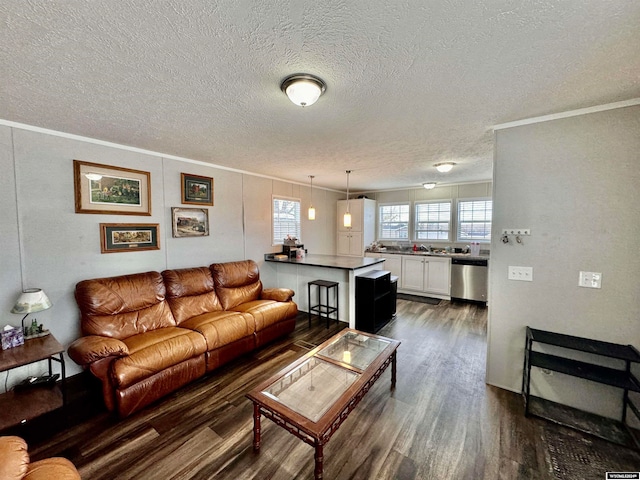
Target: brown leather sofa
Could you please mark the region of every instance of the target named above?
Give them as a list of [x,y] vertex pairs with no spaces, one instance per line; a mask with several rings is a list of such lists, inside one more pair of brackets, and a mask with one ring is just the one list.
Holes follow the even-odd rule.
[[257,264],[250,260],[201,267],[143,273],[81,281],[76,286],[75,296],[81,313],[82,337],[71,344],[67,352],[75,362],[86,367],[101,380],[104,400],[108,409],[124,417],[239,356],[293,331],[298,309],[292,299],[294,292],[288,289],[263,289]]
[[41,460],[31,463],[27,448],[27,444],[22,438],[15,436],[4,436],[0,438],[0,479],[5,480],[80,480],[81,478],[73,463],[66,459],[61,457],[54,457]]

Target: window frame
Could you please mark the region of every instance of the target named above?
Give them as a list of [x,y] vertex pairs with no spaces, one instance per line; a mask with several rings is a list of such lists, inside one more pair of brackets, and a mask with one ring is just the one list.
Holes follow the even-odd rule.
[[[493,201],[492,197],[477,197],[473,198],[461,198],[457,199],[455,213],[456,211],[455,229],[456,227],[456,241],[461,243],[470,242],[476,242],[485,244],[489,244],[491,241],[491,233],[493,218]],[[490,220],[466,221],[463,223],[483,223],[488,224],[488,238],[461,238],[462,226],[461,214],[460,213],[462,204],[473,202],[491,202],[491,216]],[[484,210],[486,213],[486,204]]]
[[279,246],[284,244],[284,236],[279,242],[275,238],[276,229],[275,218],[275,203],[278,199],[280,201],[297,202],[297,219],[296,217],[297,228],[296,237],[299,242],[302,234],[302,211],[301,198],[284,196],[285,195],[276,195],[272,195],[271,208],[271,234],[272,246]]
[[[408,202],[392,202],[378,203],[377,208],[377,240],[392,241],[400,242],[405,241],[410,241],[411,235],[412,218],[411,211],[411,202],[407,201]],[[394,206],[407,206],[407,219],[406,224],[407,228],[407,238],[398,238],[382,237],[382,226],[386,223],[391,223],[389,222],[382,222],[382,209],[385,207],[390,207]],[[392,222],[395,223],[404,223],[406,222]]]
[[[448,242],[452,242],[452,230],[454,226],[454,219],[453,215],[454,211],[454,204],[453,199],[440,199],[438,200],[422,200],[414,202],[413,213],[413,239],[417,242],[436,242],[441,243]],[[418,230],[419,223],[436,224],[444,223],[439,220],[435,221],[419,222],[418,210],[420,205],[432,205],[437,203],[438,205],[447,204],[449,205],[449,217],[447,222],[448,226],[446,239],[422,239],[418,237],[418,232],[428,232],[429,230]],[[430,230],[433,231],[439,231],[437,230]]]

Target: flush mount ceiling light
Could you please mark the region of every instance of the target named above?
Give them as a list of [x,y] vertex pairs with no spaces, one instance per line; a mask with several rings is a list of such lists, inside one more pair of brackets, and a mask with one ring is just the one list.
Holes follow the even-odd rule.
[[101,174],[93,173],[86,173],[85,176],[87,179],[95,181],[103,179]]
[[313,105],[326,90],[326,85],[324,81],[317,77],[309,74],[296,74],[288,77],[281,83],[281,89],[289,98],[295,104],[303,107]]
[[452,169],[454,165],[457,165],[453,162],[442,162],[444,163],[439,163],[434,165],[439,172],[444,173],[448,172]]
[[425,189],[429,190],[435,188],[436,184],[435,182],[430,182],[426,183],[423,183],[422,185]]

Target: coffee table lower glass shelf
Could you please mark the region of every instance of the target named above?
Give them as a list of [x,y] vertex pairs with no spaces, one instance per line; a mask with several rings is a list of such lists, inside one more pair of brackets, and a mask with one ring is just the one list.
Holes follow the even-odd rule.
[[261,384],[246,396],[254,403],[254,450],[259,452],[261,437],[260,423],[262,414],[315,448],[315,479],[323,479],[323,447],[387,367],[391,364],[391,389],[395,388],[396,376],[396,352],[401,342],[391,339],[350,329],[345,329],[327,341]]

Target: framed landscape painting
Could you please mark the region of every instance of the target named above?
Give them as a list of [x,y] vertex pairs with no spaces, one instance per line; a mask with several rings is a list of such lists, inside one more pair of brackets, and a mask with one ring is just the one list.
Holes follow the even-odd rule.
[[132,224],[100,223],[101,241],[101,253],[131,252],[135,251],[156,250],[160,250],[159,237],[159,224]]
[[150,173],[142,171],[74,160],[75,213],[132,215],[151,216],[151,196]]
[[214,189],[213,178],[189,174],[181,173],[182,199],[182,203],[185,204],[212,206],[214,205]]
[[209,222],[207,209],[191,208],[184,208],[172,207],[172,235],[176,238],[205,236],[209,236]]

